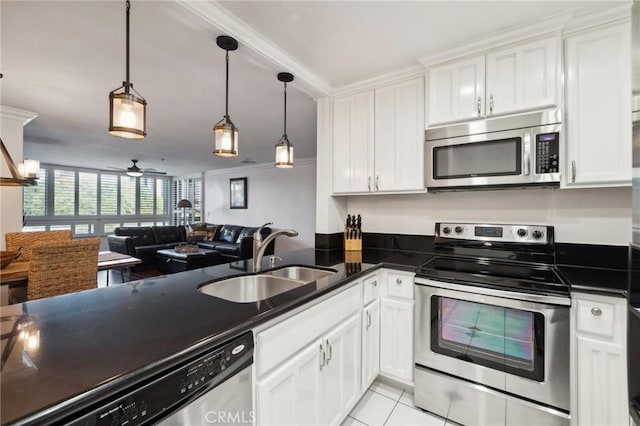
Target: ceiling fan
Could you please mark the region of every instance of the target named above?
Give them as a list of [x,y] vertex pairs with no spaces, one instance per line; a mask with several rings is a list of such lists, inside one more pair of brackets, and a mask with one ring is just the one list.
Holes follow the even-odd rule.
[[142,169],[137,166],[138,159],[132,159],[132,165],[126,169],[108,166],[108,168],[115,170],[122,171],[126,172],[129,176],[135,177],[139,177],[144,174],[149,175],[165,175],[168,173],[157,171],[153,168],[147,169]]

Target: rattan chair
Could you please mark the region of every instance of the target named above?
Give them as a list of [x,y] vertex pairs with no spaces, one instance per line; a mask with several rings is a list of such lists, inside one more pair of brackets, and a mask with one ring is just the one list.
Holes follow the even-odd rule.
[[97,287],[97,274],[98,252],[100,242],[99,238],[90,238],[67,241],[49,242],[41,242],[33,245],[28,275],[27,300],[33,300],[65,294],[95,288]]
[[24,261],[29,261],[31,258],[31,252],[34,244],[41,242],[68,241],[72,239],[72,234],[71,230],[58,230],[54,231],[21,232],[9,232],[5,234],[6,251],[16,251],[22,246],[22,252],[20,256],[17,260]]

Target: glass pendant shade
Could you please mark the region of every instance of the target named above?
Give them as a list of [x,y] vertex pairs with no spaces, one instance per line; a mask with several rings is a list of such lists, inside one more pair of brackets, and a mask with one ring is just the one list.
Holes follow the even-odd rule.
[[238,157],[238,128],[233,125],[229,120],[222,120],[224,121],[219,123],[214,127],[215,145],[213,153],[218,156],[225,157]]
[[19,163],[18,166],[19,173],[25,178],[37,178],[40,168],[40,162],[37,160],[32,160],[26,159],[23,163]]
[[143,139],[146,135],[146,101],[142,98],[126,92],[116,93],[116,91],[124,88],[125,86],[110,93],[110,120],[109,133],[115,136],[128,139]]
[[286,135],[275,145],[276,151],[276,158],[275,163],[276,167],[281,168],[292,168],[294,164],[293,163],[293,147],[290,143]]

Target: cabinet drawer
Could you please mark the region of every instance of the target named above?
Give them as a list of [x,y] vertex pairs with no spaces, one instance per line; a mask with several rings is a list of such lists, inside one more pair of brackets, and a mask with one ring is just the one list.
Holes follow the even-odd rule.
[[387,275],[387,294],[392,297],[408,299],[414,300],[414,283],[413,276],[399,273],[389,272]]
[[321,335],[339,324],[354,313],[362,309],[362,286],[358,284],[277,324],[261,332],[256,335],[256,369],[258,378],[263,375],[289,358]]
[[363,305],[366,306],[371,302],[378,298],[380,282],[379,274],[377,274],[370,276],[363,279]]
[[583,300],[577,300],[577,331],[580,333],[585,333],[609,337],[614,337],[615,315],[615,305],[611,303],[601,301]]

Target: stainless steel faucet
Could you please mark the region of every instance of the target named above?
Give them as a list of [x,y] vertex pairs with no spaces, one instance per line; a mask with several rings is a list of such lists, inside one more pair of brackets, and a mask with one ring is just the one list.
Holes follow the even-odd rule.
[[253,268],[255,272],[259,272],[261,269],[261,265],[264,254],[269,243],[279,236],[281,235],[285,235],[289,237],[294,237],[298,235],[297,231],[289,229],[279,230],[273,232],[263,239],[261,233],[264,227],[274,224],[271,221],[263,225],[254,233],[253,242]]

